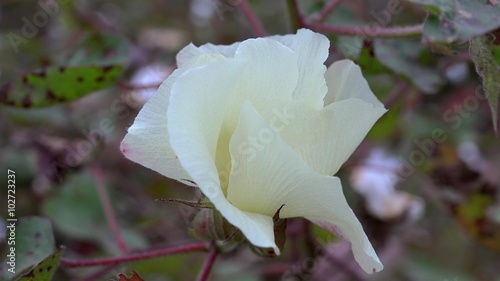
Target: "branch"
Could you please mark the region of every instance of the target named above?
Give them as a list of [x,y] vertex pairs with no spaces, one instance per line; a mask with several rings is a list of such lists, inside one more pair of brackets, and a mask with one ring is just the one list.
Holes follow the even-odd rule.
[[108,223],[111,229],[114,238],[121,253],[124,254],[128,252],[127,246],[121,234],[120,229],[117,222],[116,217],[104,184],[101,172],[99,171],[97,167],[91,167],[90,171],[94,179],[99,198],[105,214]]
[[204,264],[202,269],[199,274],[196,280],[199,281],[204,281],[208,280],[208,277],[215,262],[218,252],[213,242],[211,245],[211,249],[208,257]]
[[312,30],[321,32],[326,33],[338,35],[357,36],[368,38],[379,37],[404,37],[417,36],[423,34],[423,24],[414,25],[410,26],[398,27],[365,26],[348,26],[330,25],[321,23],[309,22],[304,22],[304,26]]
[[127,256],[107,258],[99,258],[95,259],[81,260],[61,259],[60,263],[62,267],[82,267],[103,266],[116,264],[140,260],[149,259],[157,257],[184,253],[205,251],[209,248],[209,244],[206,242],[202,242],[194,244],[185,245],[164,249],[159,249],[147,251],[141,253],[133,254]]
[[332,12],[341,2],[343,0],[330,0],[325,6],[319,13],[319,14],[314,17],[313,17],[315,21],[320,22],[324,22],[326,19]]
[[[287,0],[291,17],[295,29],[303,27],[319,32],[337,35],[358,36],[367,38],[380,37],[400,37],[417,36],[423,33],[423,24],[413,25],[414,26],[394,27],[370,26],[343,26],[327,24],[316,22],[306,20],[299,10],[297,0]],[[328,14],[334,9],[340,0],[332,0],[322,12],[321,11],[320,17]]]
[[255,15],[249,5],[247,1],[248,0],[241,0],[240,3],[240,8],[248,21],[254,32],[257,37],[262,37],[266,36],[266,33],[262,25],[259,20]]

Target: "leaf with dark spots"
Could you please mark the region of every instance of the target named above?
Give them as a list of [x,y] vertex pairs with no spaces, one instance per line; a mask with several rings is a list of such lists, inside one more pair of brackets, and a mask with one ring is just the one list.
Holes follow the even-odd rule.
[[23,275],[18,281],[50,281],[58,267],[60,259],[63,251],[59,249],[54,252],[48,256],[39,263],[29,272]]
[[62,67],[55,66],[49,67],[40,72],[36,72],[28,74],[13,80],[0,88],[0,104],[12,105],[18,107],[31,108],[35,108],[55,105],[65,101],[71,101],[82,97],[92,92],[106,88],[113,84],[121,73],[123,68],[121,65],[109,65],[104,67],[100,66]]
[[18,219],[16,227],[16,272],[21,272],[26,269],[28,269],[37,264],[53,253],[55,249],[55,245],[52,227],[49,219],[41,217],[25,217]]

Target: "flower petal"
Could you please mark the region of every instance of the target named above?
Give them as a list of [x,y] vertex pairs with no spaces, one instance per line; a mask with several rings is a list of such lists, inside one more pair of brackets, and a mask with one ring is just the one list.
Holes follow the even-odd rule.
[[314,108],[321,109],[323,106],[323,100],[328,90],[324,76],[326,69],[324,63],[328,56],[330,43],[327,37],[319,33],[316,33],[308,29],[299,29],[295,35],[272,36],[271,38],[277,40],[294,51],[298,54],[299,78],[297,86],[294,93],[294,98],[299,99],[306,99]]
[[168,130],[171,137],[171,144],[184,168],[192,177],[201,190],[228,221],[237,227],[245,234],[249,241],[257,246],[277,248],[274,242],[272,218],[264,215],[248,213],[240,210],[231,205],[226,199],[220,185],[219,175],[215,163],[216,147],[222,124],[225,115],[230,101],[229,95],[233,93],[246,62],[241,60],[226,59],[211,63],[188,71],[178,78],[172,89],[168,114]]
[[202,54],[202,55],[191,57],[183,66],[175,70],[162,84],[153,96],[151,97],[138,114],[133,124],[129,129],[121,144],[121,151],[127,158],[144,166],[160,173],[165,176],[182,182],[191,186],[195,186],[190,175],[184,169],[181,165],[175,153],[171,147],[167,124],[168,123],[167,112],[172,87],[176,80],[190,68],[204,65],[222,58],[212,54]]
[[[224,133],[220,135],[217,154],[217,166],[222,174],[229,175],[230,168],[226,164],[230,164],[229,143],[232,133],[235,129],[239,118],[241,109],[245,101],[249,100],[256,107],[258,111],[267,116],[271,116],[278,106],[293,99],[292,95],[297,83],[298,78],[297,55],[287,47],[275,40],[263,38],[250,39],[240,43],[235,55],[235,59],[244,60],[248,62],[242,74],[240,75],[238,83],[230,101],[229,110],[225,118],[223,129]],[[227,187],[227,175],[222,184],[225,190]]]
[[382,107],[375,108],[370,104],[359,99],[348,99],[337,102],[334,102],[319,112],[311,108],[306,104],[295,104],[289,111],[295,114],[294,118],[289,119],[289,124],[283,127],[280,133],[285,141],[296,151],[298,152],[305,161],[319,173],[325,175],[334,175],[362,141],[373,125],[384,113],[385,109]]
[[177,69],[164,81],[155,94],[151,97],[138,114],[132,126],[128,128],[128,132],[121,143],[121,150],[127,158],[144,166],[160,173],[165,176],[182,182],[192,186],[192,179],[182,167],[170,145],[169,136],[167,126],[167,110],[169,103],[170,92],[173,82],[185,71]]
[[348,205],[343,194],[341,185],[338,178],[321,175],[316,172],[294,152],[259,114],[248,101],[244,106],[238,126],[231,140],[230,149],[233,162],[230,178],[227,197],[230,202],[243,211],[271,216],[283,205],[279,216],[283,218],[296,217],[304,217],[328,227],[337,226],[343,236],[351,242],[355,258],[364,270],[368,272],[379,271],[383,267],[364,232],[361,225]]
[[325,106],[338,101],[353,98],[357,98],[371,104],[376,108],[383,108],[384,106],[377,98],[370,89],[369,85],[363,76],[360,67],[350,60],[340,60],[332,64],[325,73],[325,77],[328,88],[328,92],[324,101]]
[[236,124],[240,114],[240,110],[246,100],[250,100],[257,110],[263,113],[273,108],[284,101],[292,100],[292,95],[297,85],[299,75],[298,62],[298,55],[291,50],[275,40],[264,38],[258,38],[256,39],[249,39],[239,44],[234,58],[239,59],[247,60],[248,64],[241,77],[236,90],[235,98],[232,102],[232,113],[228,116]]
[[176,57],[177,65],[180,67],[187,61],[192,58],[204,54],[219,54],[227,58],[233,58],[236,50],[241,42],[237,42],[230,45],[216,45],[209,43],[202,45],[198,47],[191,43],[179,51]]

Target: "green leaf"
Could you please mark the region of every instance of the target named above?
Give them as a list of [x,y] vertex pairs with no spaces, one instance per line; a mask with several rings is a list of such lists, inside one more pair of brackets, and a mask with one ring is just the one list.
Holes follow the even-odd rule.
[[18,281],[50,281],[52,278],[58,267],[60,259],[63,251],[59,249],[54,252],[46,258],[35,267],[28,273],[23,275]]
[[500,46],[496,45],[494,46],[492,46],[492,53],[494,58],[497,65],[500,65]]
[[[119,254],[120,252],[116,245],[110,228],[105,218],[104,212],[92,177],[87,173],[69,175],[64,184],[53,193],[44,203],[42,207],[43,213],[53,220],[55,229],[70,237],[99,243],[108,252],[114,254]],[[143,248],[147,244],[144,238],[137,232],[123,227],[121,230],[122,235],[127,245],[131,248]],[[109,198],[114,198],[113,194],[110,194]]]
[[53,232],[51,223],[49,219],[41,217],[24,217],[17,220],[16,231],[16,272],[19,272],[43,260],[55,250],[55,245]]
[[500,5],[497,1],[491,0],[456,0],[452,1],[448,0],[409,0],[411,2],[422,5],[429,10],[429,14],[424,25],[424,40],[433,43],[441,42],[448,43],[468,40],[472,37],[489,32],[500,26]]
[[123,65],[127,63],[129,58],[129,50],[128,45],[124,38],[112,34],[108,34],[89,34],[82,40],[80,44],[72,54],[69,60],[68,66],[77,66],[90,65],[95,66],[118,65]]
[[[374,42],[375,56],[381,63],[394,72],[404,76],[410,80],[417,88],[426,93],[436,93],[444,82],[442,78],[437,71],[435,66],[431,64],[436,60],[426,59],[429,54],[427,52],[419,41],[411,39],[376,39]],[[430,62],[423,61],[422,63],[422,58]],[[425,63],[430,65],[423,64]]]
[[387,68],[376,58],[375,57],[372,51],[368,48],[362,48],[361,52],[357,61],[362,70],[364,75],[373,75],[388,72]]
[[111,65],[107,66],[92,66],[64,67],[52,66],[37,72],[31,73],[15,79],[9,83],[4,85],[0,89],[0,104],[29,108],[34,108],[54,105],[63,102],[71,101],[81,97],[94,91],[106,88],[115,83],[123,68],[121,65]]
[[476,69],[477,73],[481,76],[484,90],[491,108],[494,128],[495,132],[497,132],[498,109],[498,105],[500,94],[500,68],[496,63],[492,51],[491,42],[484,36],[480,36],[470,40],[470,53]]

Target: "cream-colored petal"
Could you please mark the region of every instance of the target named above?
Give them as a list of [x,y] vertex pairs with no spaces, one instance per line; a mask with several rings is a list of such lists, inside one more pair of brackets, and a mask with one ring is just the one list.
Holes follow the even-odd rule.
[[121,151],[127,158],[144,166],[160,173],[165,176],[182,182],[188,185],[193,186],[192,179],[182,167],[170,145],[169,136],[167,126],[167,110],[169,103],[170,91],[173,83],[185,70],[177,69],[164,81],[155,94],[151,97],[138,114],[132,126],[128,128],[128,132],[121,143]]
[[354,98],[360,99],[371,104],[376,108],[383,108],[383,105],[372,92],[367,82],[363,76],[360,67],[350,60],[340,60],[332,64],[325,73],[325,77],[328,88],[328,92],[324,101],[325,106],[335,102],[347,99]]
[[297,86],[294,92],[294,98],[299,99],[304,99],[310,103],[314,108],[321,109],[323,106],[323,100],[328,90],[326,84],[324,75],[326,71],[326,67],[324,64],[328,56],[329,52],[330,43],[327,37],[319,33],[316,33],[308,29],[298,29],[297,34],[287,35],[281,35],[269,37],[282,43],[298,54],[299,78]]
[[252,244],[262,247],[277,247],[274,243],[273,224],[271,217],[242,211],[234,207],[227,201],[221,188],[217,169],[215,163],[215,150],[221,127],[229,102],[229,97],[233,92],[239,77],[245,65],[245,61],[239,60],[226,59],[197,68],[189,70],[177,80],[173,87],[168,114],[169,121],[168,125],[172,146],[177,154],[179,159],[186,171],[190,174],[201,190],[228,221],[240,229]]
[[204,54],[191,57],[183,66],[175,70],[162,84],[156,92],[141,109],[133,124],[129,129],[121,144],[121,150],[127,158],[144,166],[160,173],[165,176],[182,182],[190,186],[194,186],[193,180],[189,174],[184,170],[170,144],[170,139],[167,126],[168,121],[167,112],[172,86],[175,81],[190,68],[197,67],[219,60],[224,57],[211,54]]
[[239,81],[234,98],[231,104],[232,110],[232,115],[228,116],[237,122],[241,108],[246,100],[250,100],[259,112],[266,112],[285,101],[292,99],[294,90],[297,86],[299,74],[297,54],[287,47],[275,40],[264,38],[258,38],[256,39],[249,39],[239,44],[235,54],[235,58],[249,61]]
[[[250,39],[240,43],[234,58],[247,61],[248,63],[239,79],[238,83],[230,102],[229,110],[226,116],[221,135],[219,139],[217,155],[217,166],[221,174],[229,174],[230,168],[229,143],[232,133],[235,129],[239,118],[241,109],[245,101],[249,100],[256,107],[258,111],[267,116],[272,116],[275,111],[280,111],[279,105],[285,102],[293,99],[293,92],[296,87],[298,78],[297,56],[292,50],[275,40],[263,38]],[[223,176],[223,188],[227,188],[227,176]]]
[[281,137],[259,114],[248,101],[243,108],[239,122],[230,144],[230,148],[233,164],[231,172],[227,197],[232,204],[242,210],[253,213],[258,213],[272,217],[282,205],[280,217],[284,218],[297,217],[304,217],[327,227],[336,226],[347,240],[351,241],[354,255],[359,264],[366,272],[380,271],[383,267],[364,232],[361,225],[348,205],[343,194],[340,182],[337,178],[318,174],[289,147]]
[[[223,59],[195,68],[190,69],[178,78],[172,88],[168,113],[168,130],[170,137],[170,142],[180,161],[183,166],[196,182],[206,177],[211,177],[206,173],[207,169],[216,172],[215,165],[215,151],[222,124],[228,108],[230,98],[235,89],[239,77],[245,66],[245,62],[232,59]],[[205,192],[204,187],[199,187]]]
[[179,52],[176,57],[177,65],[180,67],[187,61],[194,57],[204,54],[219,54],[227,58],[233,58],[236,50],[241,42],[237,42],[230,45],[216,45],[209,43],[202,45],[198,47],[191,43],[185,47],[181,50]]
[[364,138],[374,124],[386,111],[383,107],[375,107],[371,104],[359,99],[346,99],[329,105],[319,112],[315,110],[304,103],[296,103],[291,105],[289,111],[294,113],[294,118],[290,118],[288,124],[282,127],[281,134],[284,139],[295,151],[299,153],[304,160],[319,173],[325,175],[334,175],[349,157]]

